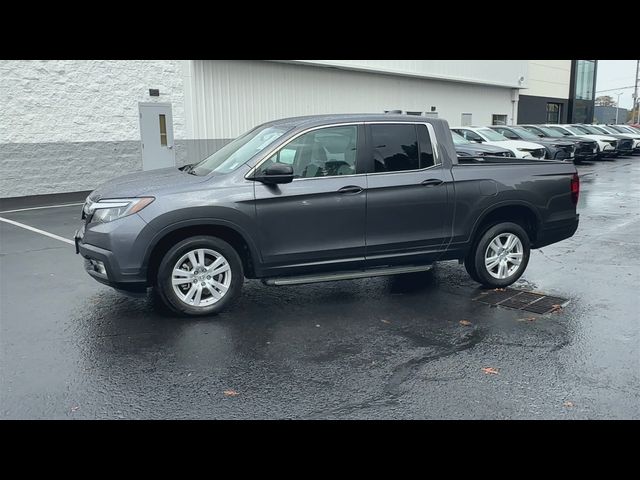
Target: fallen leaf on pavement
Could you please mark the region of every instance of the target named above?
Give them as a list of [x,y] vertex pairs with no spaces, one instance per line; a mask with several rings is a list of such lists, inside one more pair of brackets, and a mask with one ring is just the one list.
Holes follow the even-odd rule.
[[471,322],[467,320],[462,320],[458,322],[460,323],[460,324],[464,326],[468,326],[472,325],[472,322]]
[[391,322],[387,320],[382,319],[381,322],[385,323],[386,324],[390,324]]
[[563,307],[561,305],[557,304],[553,304],[552,307],[551,313],[561,310],[562,310]]
[[314,326],[318,328],[321,326],[318,324],[317,324]]
[[516,320],[522,322],[527,321],[529,322],[537,320],[536,319],[536,317],[530,316],[532,317],[528,317]]
[[503,288],[496,288],[492,290],[494,291],[503,292],[507,290]]
[[232,389],[228,390],[226,390],[223,392],[225,396],[236,396],[240,394],[236,391]]
[[492,367],[486,367],[481,370],[486,374],[492,374],[496,375],[499,373],[498,370]]
[[563,404],[563,406],[568,407],[573,407],[574,405],[574,403],[570,401],[565,401]]
[[80,409],[80,407],[78,406],[73,406],[71,409],[72,412],[74,412]]

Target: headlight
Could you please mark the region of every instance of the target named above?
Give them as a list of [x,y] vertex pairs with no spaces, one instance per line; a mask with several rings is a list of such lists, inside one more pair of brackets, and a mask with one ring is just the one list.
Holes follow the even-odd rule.
[[517,148],[518,151],[527,152],[531,152],[535,149],[527,148]]
[[104,223],[112,221],[138,212],[154,201],[155,197],[142,197],[138,198],[105,199],[89,205],[89,214],[92,214],[91,222]]

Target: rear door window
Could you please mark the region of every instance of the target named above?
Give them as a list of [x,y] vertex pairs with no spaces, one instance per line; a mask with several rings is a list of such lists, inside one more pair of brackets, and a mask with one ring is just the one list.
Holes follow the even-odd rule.
[[374,159],[374,171],[378,173],[417,170],[434,165],[434,153],[426,125],[406,124],[372,124],[371,131],[372,150]]

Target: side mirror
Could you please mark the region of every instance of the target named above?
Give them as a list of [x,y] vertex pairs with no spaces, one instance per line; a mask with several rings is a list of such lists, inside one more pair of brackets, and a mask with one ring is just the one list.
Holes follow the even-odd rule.
[[267,168],[263,173],[254,177],[254,180],[259,181],[265,184],[280,184],[291,183],[294,177],[293,166],[281,163],[274,163]]
[[477,143],[483,143],[484,140],[480,138],[477,138],[472,141],[475,141]]

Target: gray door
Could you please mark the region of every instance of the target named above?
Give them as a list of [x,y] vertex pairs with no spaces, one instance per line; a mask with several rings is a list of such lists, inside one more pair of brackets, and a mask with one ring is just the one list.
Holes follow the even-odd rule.
[[330,269],[357,269],[364,265],[366,198],[366,175],[358,172],[356,158],[363,137],[362,127],[349,125],[316,129],[296,138],[283,147],[258,169],[264,169],[271,163],[285,163],[293,166],[296,178],[291,184],[267,185],[255,181],[255,198],[260,247],[264,262],[270,275]]
[[159,103],[139,103],[140,121],[140,125],[142,148],[142,158],[143,170],[150,170],[175,166],[175,158],[171,104]]
[[380,124],[368,126],[373,167],[373,172],[367,175],[366,250],[366,266],[373,267],[381,265],[430,261],[436,258],[450,230],[453,214],[449,210],[447,189],[452,182],[451,172],[439,163],[431,141],[431,135],[426,125],[400,124]]

